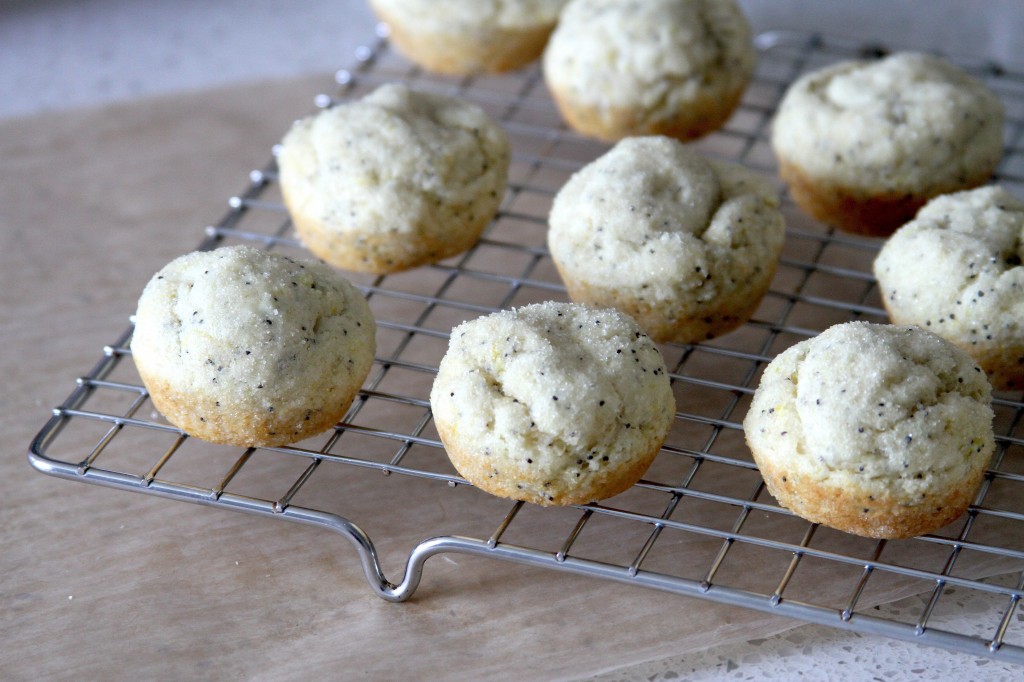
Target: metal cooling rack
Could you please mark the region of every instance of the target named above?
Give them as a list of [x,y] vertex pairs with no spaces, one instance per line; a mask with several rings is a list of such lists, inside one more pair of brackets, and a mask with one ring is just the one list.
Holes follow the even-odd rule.
[[[796,211],[779,185],[789,226],[785,251],[774,285],[753,320],[742,329],[702,345],[664,346],[679,409],[672,435],[644,480],[622,496],[583,507],[544,509],[498,500],[473,489],[453,472],[430,421],[429,386],[454,323],[509,306],[566,296],[544,246],[547,212],[553,195],[569,175],[607,148],[564,129],[536,67],[509,76],[456,79],[425,74],[392,52],[381,29],[374,45],[358,50],[356,68],[337,73],[337,93],[316,98],[318,107],[361,95],[386,81],[404,81],[417,88],[449,93],[475,101],[505,125],[514,152],[508,193],[499,214],[475,249],[457,258],[410,273],[376,277],[355,276],[379,319],[378,357],[363,390],[343,422],[323,437],[283,448],[241,450],[212,446],[187,437],[154,412],[129,358],[131,327],[117,338],[57,409],[31,444],[29,462],[46,474],[332,529],[352,542],[373,590],[385,600],[405,601],[418,587],[427,558],[445,552],[472,554],[657,589],[840,627],[1024,663],[1024,623],[1016,604],[1024,594],[1024,407],[1019,396],[996,395],[998,451],[979,495],[965,518],[934,534],[904,541],[868,541],[808,523],[780,508],[768,494],[742,440],[740,423],[764,365],[782,349],[831,325],[851,318],[886,321],[869,268],[879,242],[832,232]],[[741,106],[724,129],[692,145],[709,156],[738,161],[775,178],[775,168],[765,135],[779,97],[800,73],[840,59],[884,53],[884,49],[813,35],[772,32],[758,37],[760,64]],[[248,182],[198,248],[243,241],[302,254],[280,200],[273,159]],[[1020,196],[1024,187],[1024,76],[993,64],[953,59],[995,89],[1007,106],[1006,154],[998,180]],[[449,495],[462,520],[421,530],[415,527],[417,509],[406,514],[411,547],[380,549],[393,529],[383,529],[374,540],[349,518],[372,523],[382,499],[413,499]],[[991,614],[975,632],[955,632],[944,626],[967,594],[986,601]],[[918,613],[894,615],[875,606],[900,595],[927,594]],[[406,564],[398,583],[385,577],[384,556]]]

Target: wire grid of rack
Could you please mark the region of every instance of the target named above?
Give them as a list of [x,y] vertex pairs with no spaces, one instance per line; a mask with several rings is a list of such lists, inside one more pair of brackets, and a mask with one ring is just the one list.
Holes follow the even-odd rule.
[[[664,345],[679,412],[668,441],[644,480],[619,497],[580,507],[544,509],[498,500],[473,489],[450,466],[430,421],[429,387],[453,325],[493,310],[566,296],[545,248],[546,216],[554,193],[573,172],[608,149],[563,127],[536,66],[510,75],[454,79],[423,73],[391,50],[382,27],[374,44],[357,51],[357,67],[337,73],[338,92],[316,98],[319,107],[359,96],[386,82],[403,81],[415,88],[452,94],[475,102],[504,124],[514,148],[509,190],[498,215],[479,244],[465,255],[406,274],[351,277],[364,290],[379,321],[378,354],[369,378],[345,419],[330,433],[289,447],[243,450],[213,446],[189,438],[154,413],[130,360],[130,326],[111,344],[50,418],[31,445],[28,459],[38,470],[56,476],[328,528],[351,540],[373,590],[385,599],[401,602],[417,590],[427,558],[443,552],[467,553],[617,581],[876,634],[1024,663],[1024,623],[1016,607],[1024,592],[1024,407],[1019,396],[996,394],[997,453],[974,505],[963,519],[927,537],[888,542],[857,538],[806,522],[779,507],[767,492],[742,440],[740,423],[764,365],[781,349],[849,318],[885,322],[870,267],[879,242],[833,232],[796,211],[779,185],[788,224],[787,243],[772,289],[752,321],[732,334],[698,345]],[[759,66],[743,102],[724,129],[692,145],[709,156],[737,161],[774,178],[776,169],[765,136],[778,99],[797,75],[840,59],[881,55],[885,49],[817,35],[775,32],[758,36]],[[277,188],[274,160],[250,175],[250,182],[197,248],[244,242],[302,255]],[[364,520],[388,497],[406,501],[456,494],[464,523],[432,528],[386,555],[405,559],[404,575],[395,583],[387,579],[380,540],[349,519]],[[1024,77],[993,64],[956,59],[960,65],[987,83],[1007,105],[1006,155],[997,179],[1018,195],[1024,184]],[[942,626],[966,591],[991,603],[991,618],[976,632],[952,632]],[[898,618],[872,609],[887,598],[922,593],[930,594],[920,612]],[[401,518],[409,522],[420,514],[415,508]]]

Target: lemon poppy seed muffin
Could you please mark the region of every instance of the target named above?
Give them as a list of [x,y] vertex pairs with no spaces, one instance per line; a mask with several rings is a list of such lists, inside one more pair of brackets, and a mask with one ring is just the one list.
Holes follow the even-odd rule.
[[706,159],[673,138],[656,136],[628,138],[616,144],[609,152],[574,174],[556,195],[549,218],[548,243],[551,255],[573,301],[614,307],[633,316],[657,342],[699,342],[727,332],[745,323],[760,303],[772,280],[784,240],[785,226],[774,190],[766,179],[737,164]]
[[940,194],[974,187],[986,183],[1002,157],[1003,105],[985,85],[940,57],[903,51],[876,61],[849,61],[829,66],[799,78],[786,92],[773,122],[771,141],[781,173],[798,205],[814,218],[845,230],[872,236],[886,236],[911,218],[927,200]]
[[893,323],[919,325],[943,337],[969,353],[987,373],[990,381],[996,389],[1021,389],[1024,383],[1024,203],[1001,187],[991,186],[940,196],[927,203],[912,221],[898,229],[880,251],[873,266],[885,307]]
[[300,239],[311,252],[328,263],[350,271],[380,273],[395,272],[438,261],[471,248],[495,214],[505,192],[510,154],[507,137],[501,127],[475,104],[449,96],[414,91],[401,84],[386,84],[359,100],[334,106],[298,121],[283,138],[277,158],[282,195]]
[[835,326],[782,352],[766,368],[743,423],[746,440],[771,494],[784,506],[805,519],[858,535],[877,538],[902,538],[931,532],[951,522],[964,513],[977,492],[994,449],[990,386],[983,372],[966,353],[936,335],[916,327],[851,322]]
[[613,310],[568,303],[548,302],[496,313],[461,324],[452,331],[449,347],[441,363],[430,397],[435,424],[448,454],[457,471],[474,485],[494,495],[545,505],[584,504],[623,492],[639,480],[656,456],[674,420],[674,399],[662,356],[650,338],[627,316]]
[[333,426],[346,412],[371,368],[375,349],[375,324],[364,296],[343,277],[324,263],[306,262],[244,245],[182,255],[154,274],[139,298],[131,347],[133,360],[156,408],[172,423],[191,435],[210,442],[241,446],[277,446],[308,438]]
[[404,55],[427,70],[444,74],[463,75],[484,72],[497,73],[515,70],[537,59],[541,54],[566,0],[371,0],[371,4],[378,17],[388,24],[390,38]]
[[570,0],[544,52],[543,69],[546,83],[566,123],[578,132],[610,142],[631,135],[663,134],[689,141],[720,128],[736,108],[753,72],[756,57],[747,20],[734,0]]

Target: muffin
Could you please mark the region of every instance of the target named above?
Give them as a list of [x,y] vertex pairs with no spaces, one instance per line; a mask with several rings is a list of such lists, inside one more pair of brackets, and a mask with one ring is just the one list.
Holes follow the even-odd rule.
[[298,260],[243,245],[187,254],[172,261],[152,277],[139,298],[131,349],[134,362],[155,407],[173,424],[188,434],[210,442],[240,446],[278,446],[302,440],[332,427],[347,411],[369,371],[375,353],[375,323],[363,294],[326,264]]
[[503,130],[476,105],[448,96],[413,91],[401,84],[385,84],[360,100],[329,108],[296,122],[281,142],[277,160],[282,194],[300,239],[313,254],[336,267],[352,271],[379,273],[398,272],[464,252],[475,243],[496,212],[505,192],[510,155],[508,140]]
[[831,327],[820,335],[797,344],[776,357],[765,370],[743,423],[746,439],[770,492],[780,504],[805,519],[858,535],[876,538],[902,538],[935,531],[963,514],[977,492],[994,449],[990,386],[983,372],[966,353],[936,335],[919,328],[852,322]]
[[629,317],[618,312],[569,303],[547,302],[499,312],[464,323],[452,331],[449,348],[442,360],[430,397],[435,425],[451,461],[460,474],[477,487],[498,496],[545,505],[584,504],[621,493],[638,481],[656,456],[673,422],[674,399],[664,362],[656,346]]
[[773,277],[783,245],[785,226],[774,191],[765,179],[736,164],[705,159],[675,139],[659,136],[626,138],[601,157],[574,174],[555,196],[549,219],[548,243],[551,255],[572,300],[616,308],[633,316],[656,342],[699,342],[727,332],[745,323],[758,307]]
[[773,123],[771,143],[779,164],[779,171],[799,206],[816,219],[850,232],[885,237],[911,218],[933,196],[979,186],[987,181],[1001,160],[1004,111],[999,99],[983,84],[939,57],[904,51],[876,61],[847,61],[802,76],[787,90]]
[[898,229],[879,252],[873,267],[890,320],[898,324],[912,324],[927,328],[966,351],[981,366],[996,389],[1019,389],[1024,387],[1024,266],[1020,265],[1024,252],[1021,237],[1024,232],[1024,203],[1000,187],[984,187],[934,198],[920,210],[915,219]]
[[498,73],[518,69],[537,59],[541,54],[566,0],[371,0],[371,5],[379,18],[388,24],[391,40],[404,55],[427,70],[444,74],[463,75],[485,72]]
[[756,57],[747,20],[734,0],[570,0],[543,54],[543,72],[548,87],[567,125],[585,135],[612,142],[630,135],[662,134],[689,141],[721,128],[737,106],[755,67]]

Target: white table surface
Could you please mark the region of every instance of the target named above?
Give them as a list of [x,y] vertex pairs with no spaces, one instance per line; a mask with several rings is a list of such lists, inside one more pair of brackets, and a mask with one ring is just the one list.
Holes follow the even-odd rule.
[[[301,2],[235,0],[0,0],[0,118],[128,100],[158,94],[332,71],[351,63],[354,49],[371,37],[375,20],[362,0],[305,0]],[[815,626],[802,626],[780,636],[710,650],[609,673],[601,680],[816,679],[1019,679],[1022,670],[999,662]],[[742,3],[756,31],[777,28],[815,30],[923,50],[937,46],[950,53],[985,57],[1015,67],[1024,63],[1024,3],[1020,0],[858,0],[747,0]]]

